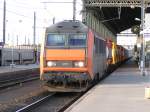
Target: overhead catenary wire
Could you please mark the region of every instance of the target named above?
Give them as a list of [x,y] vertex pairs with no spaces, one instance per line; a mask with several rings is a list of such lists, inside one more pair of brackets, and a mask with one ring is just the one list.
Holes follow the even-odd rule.
[[33,9],[33,7],[26,5],[22,6],[17,4],[13,4],[13,5],[9,3],[8,4],[7,2],[8,8],[10,4],[11,7],[15,7],[16,9],[16,7],[21,8],[25,8],[23,9],[29,10]]
[[[8,12],[14,14],[18,16],[24,17],[28,19],[33,20],[33,17],[30,17],[33,15],[29,16],[26,15],[22,14],[21,14],[17,12],[11,11],[7,9],[6,8],[6,12]],[[37,18],[37,20],[44,20],[41,18]]]
[[[7,12],[20,16],[27,18],[31,20],[33,20],[33,17],[30,17],[33,15],[29,16],[25,15],[21,13],[14,11],[11,10],[13,9],[8,9],[7,7],[6,12]],[[44,19],[38,18],[36,19],[38,20],[42,20]],[[20,7],[22,8],[26,8],[24,9],[28,8],[27,9],[30,7]],[[3,8],[0,8],[0,10],[3,10]],[[41,8],[39,9],[43,9],[43,10],[45,9]],[[32,9],[31,7],[30,11]],[[11,6],[13,6],[12,4]],[[8,3],[7,4],[8,6]],[[34,10],[33,11],[34,13]]]
[[[29,10],[33,9],[34,10],[35,9],[31,6],[30,8],[28,4],[27,5],[24,3],[20,3],[20,1],[19,4],[24,5],[23,7],[19,5],[16,6],[16,2],[17,3],[19,3],[15,1],[15,2],[10,3],[10,2],[7,1],[7,6],[8,8],[10,4],[11,7],[15,7],[16,9],[16,7],[23,8],[27,10]],[[8,9],[7,7],[6,12],[9,12],[16,15],[24,17],[29,19],[33,19],[33,17],[25,15],[21,13],[15,12],[17,11],[12,11],[12,9]],[[2,10],[4,9],[0,7],[0,10]],[[13,5],[11,4],[13,3]],[[34,12],[35,11],[33,11],[33,12]]]
[[15,3],[13,0],[12,4],[13,3],[21,5],[28,6],[31,5],[27,2],[25,2],[23,3],[24,2],[19,2],[15,0]]
[[[22,14],[15,11],[14,11],[7,9],[6,10],[7,12],[20,16],[30,19],[33,19],[33,17]],[[33,9],[30,7],[27,7],[29,6],[25,4],[27,3],[23,3],[16,1],[13,3],[17,3],[25,6],[23,6],[23,7],[18,5],[17,7],[28,9],[26,10]],[[72,2],[40,2],[43,3],[74,3]],[[16,4],[12,5],[11,4],[10,2],[7,2],[7,5],[11,5],[12,8],[13,5],[15,8],[16,6]],[[81,5],[79,2],[75,2],[77,3]],[[0,10],[3,10],[3,8],[0,8]],[[38,20],[40,19],[38,18],[37,18]],[[42,8],[41,7],[41,9],[42,9]],[[41,20],[42,20],[42,19],[41,18]],[[14,5],[15,5],[15,6],[14,6]]]
[[[33,5],[22,3],[19,2],[19,5],[18,2],[13,2],[15,1],[11,2],[7,1],[7,7],[13,7],[17,8],[15,7],[21,8],[25,8],[23,9],[30,10],[35,8],[37,7],[33,7]],[[26,3],[27,3],[27,2],[26,1]]]
[[[56,2],[52,1],[45,1],[47,2],[42,2],[40,3],[49,4],[47,3],[55,4],[59,4],[57,3],[64,4],[72,4],[73,2],[74,1],[70,2],[62,2],[56,1],[58,2],[54,1]],[[79,2],[76,2],[76,4],[83,6],[84,5]]]
[[[60,3],[59,1],[55,1],[55,2],[54,1],[45,1],[45,2],[40,2],[43,3],[45,5],[50,3],[50,4],[58,4],[59,3],[59,4],[66,4],[66,3],[68,4],[69,3],[70,4],[70,3],[73,4],[73,20],[75,20],[76,19],[76,9],[77,9],[76,3],[77,4],[77,0],[73,0],[72,2],[68,2],[68,1],[63,2],[61,1]],[[82,5],[81,3],[78,2],[80,5]],[[45,7],[46,7],[46,6]],[[46,9],[46,8],[45,9]]]
[[25,17],[29,19],[33,19],[33,18],[19,13],[8,10],[6,10],[6,11],[14,14],[20,16]]
[[[30,19],[31,21],[33,21],[33,14],[31,18],[31,14],[32,12],[30,11],[30,15],[29,15],[26,13],[27,11],[25,13],[22,10],[17,10],[17,9],[20,9],[17,6],[16,9],[13,10],[12,8],[16,6],[12,5],[13,7],[10,7],[10,3],[7,2],[6,6],[7,5],[6,14],[8,15],[6,16],[7,18],[6,19],[5,22],[8,22],[11,23],[12,26],[12,23],[14,24],[17,24],[15,23],[16,22],[16,19],[18,21],[19,19],[16,18],[21,18],[22,17],[22,19],[21,20],[26,21],[26,20],[22,20],[27,18],[27,19]],[[39,20],[43,20],[43,19],[39,19],[38,17],[37,20],[39,21]],[[0,10],[3,10],[3,8],[0,7]],[[13,16],[13,15],[11,15],[11,14],[17,15],[17,16]],[[14,10],[17,10],[17,11],[14,11]],[[18,17],[18,16],[21,16],[21,17]],[[9,18],[10,18],[10,21],[9,21]],[[13,20],[14,22],[11,21]],[[7,24],[9,26],[9,24]],[[23,22],[26,23],[26,22]],[[10,13],[12,13],[10,14]],[[27,14],[25,15],[25,14]],[[2,30],[3,31],[3,29]],[[3,5],[2,6],[3,6]],[[11,9],[10,9],[11,8]],[[11,23],[12,22],[12,23]],[[8,29],[8,28],[7,28]],[[1,29],[0,29],[1,30]],[[2,37],[3,37],[3,36]]]

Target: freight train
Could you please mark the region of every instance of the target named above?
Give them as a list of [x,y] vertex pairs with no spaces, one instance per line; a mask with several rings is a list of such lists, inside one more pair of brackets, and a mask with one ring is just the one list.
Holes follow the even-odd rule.
[[127,59],[128,59],[127,50],[125,49],[121,46],[116,45],[115,42],[114,42],[109,39],[106,40],[98,34],[88,27],[81,22],[79,21],[75,21],[69,20],[67,21],[63,21],[46,28],[46,31],[44,40],[41,48],[40,63],[40,79],[44,81],[44,86],[48,91],[63,92],[81,92],[86,90],[89,86],[91,84],[103,78],[107,73],[112,71],[114,67]]

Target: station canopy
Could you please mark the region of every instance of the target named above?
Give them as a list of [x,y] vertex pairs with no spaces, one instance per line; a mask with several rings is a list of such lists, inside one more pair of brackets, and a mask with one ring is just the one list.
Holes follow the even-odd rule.
[[[132,26],[136,25],[140,25],[141,22],[134,19],[137,18],[141,19],[141,8],[142,0],[83,0],[83,4],[85,8],[85,11],[93,11],[95,16],[103,23],[115,33],[120,33],[120,32],[132,27]],[[150,6],[150,0],[144,0],[144,4],[146,9],[145,11],[148,13],[150,12],[149,8]]]

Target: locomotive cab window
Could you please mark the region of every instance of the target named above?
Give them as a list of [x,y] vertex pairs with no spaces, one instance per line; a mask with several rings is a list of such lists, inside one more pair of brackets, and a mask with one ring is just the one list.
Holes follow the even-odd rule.
[[70,46],[75,47],[73,46],[80,47],[86,47],[86,35],[84,34],[69,34],[68,45],[68,46],[72,47]]
[[47,36],[47,40],[46,45],[49,46],[56,47],[54,46],[59,47],[59,46],[62,47],[68,47],[66,48],[71,47],[69,48],[74,47],[86,47],[86,34],[48,34]]
[[47,46],[65,46],[65,35],[59,34],[48,34],[47,39]]

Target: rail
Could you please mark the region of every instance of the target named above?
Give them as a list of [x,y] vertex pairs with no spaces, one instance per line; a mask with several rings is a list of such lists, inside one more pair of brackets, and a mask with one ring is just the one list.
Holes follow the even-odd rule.
[[12,87],[18,85],[22,83],[30,82],[31,81],[38,80],[39,78],[39,76],[37,75],[33,76],[29,76],[31,77],[28,76],[28,78],[26,77],[22,77],[8,80],[0,81],[1,85],[0,83],[0,90],[5,89],[9,87]]
[[37,106],[38,105],[39,105],[47,100],[55,94],[55,93],[48,95],[38,100],[37,101],[30,104],[16,111],[17,112],[24,112],[31,111],[31,109]]

